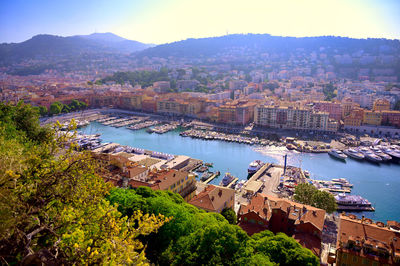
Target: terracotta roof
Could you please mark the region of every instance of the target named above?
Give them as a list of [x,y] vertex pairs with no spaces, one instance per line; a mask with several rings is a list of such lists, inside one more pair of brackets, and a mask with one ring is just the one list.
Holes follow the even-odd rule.
[[224,205],[225,202],[230,202],[235,195],[235,191],[233,189],[217,186],[212,185],[208,185],[205,189],[189,201],[189,203],[199,208],[214,212],[222,210],[225,206]]
[[321,240],[318,238],[309,234],[301,233],[297,233],[292,236],[300,245],[301,245],[311,250],[315,255],[319,257],[321,252]]
[[149,168],[142,166],[133,166],[135,167],[130,167],[128,168],[129,174],[129,175],[131,178],[141,174],[149,170],[147,169]]
[[[391,229],[382,222],[374,222],[370,219],[366,218],[359,219],[354,215],[349,215],[341,214],[340,219],[337,246],[345,247],[349,240],[354,241],[356,245],[363,245],[375,248],[388,249],[389,254],[400,253],[400,232]],[[398,222],[390,221],[390,225],[398,224]],[[368,256],[364,254],[362,248],[360,256]],[[389,256],[389,260],[391,260],[390,255]]]
[[158,172],[155,172],[149,173],[149,177],[151,181],[155,181],[155,185],[158,189],[163,190],[167,190],[171,185],[175,183],[179,180],[181,179],[185,180],[189,173],[184,171],[180,171],[172,169],[167,169],[169,170],[162,170]]
[[326,212],[324,210],[307,205],[302,204],[291,201],[287,199],[283,199],[265,195],[263,194],[257,194],[252,199],[250,203],[246,205],[241,205],[239,211],[239,215],[247,213],[252,211],[258,214],[262,218],[266,220],[270,220],[273,209],[279,209],[286,213],[291,220],[295,220],[294,224],[306,223],[308,222],[312,224],[321,231],[323,230],[324,221]]

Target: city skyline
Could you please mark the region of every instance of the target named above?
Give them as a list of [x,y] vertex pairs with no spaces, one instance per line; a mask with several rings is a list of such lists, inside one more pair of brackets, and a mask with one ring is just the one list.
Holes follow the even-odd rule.
[[162,44],[190,38],[211,37],[237,33],[266,33],[278,36],[290,36],[297,37],[330,35],[357,38],[377,38],[400,39],[400,19],[396,14],[396,10],[400,10],[400,3],[396,1],[318,1],[310,0],[301,2],[297,1],[281,1],[277,4],[273,1],[252,1],[244,3],[237,1],[219,1],[215,3],[208,1],[183,1],[179,0],[163,1],[128,1],[122,0],[114,2],[102,1],[69,1],[53,2],[45,0],[28,3],[21,1],[6,1],[1,4],[0,15],[0,42],[19,42],[24,41],[38,34],[50,34],[64,36],[87,34],[95,32],[111,32],[125,38],[146,43]]

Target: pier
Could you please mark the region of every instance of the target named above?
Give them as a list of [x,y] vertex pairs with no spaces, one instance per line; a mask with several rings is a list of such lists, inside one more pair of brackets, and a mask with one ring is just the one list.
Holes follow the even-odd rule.
[[227,185],[227,188],[231,188],[231,186],[232,186],[239,180],[237,179],[239,178],[235,177],[232,182]]
[[[217,177],[218,175],[218,173],[214,173],[210,178],[203,182],[203,183],[207,184]],[[237,178],[236,179],[237,181]]]

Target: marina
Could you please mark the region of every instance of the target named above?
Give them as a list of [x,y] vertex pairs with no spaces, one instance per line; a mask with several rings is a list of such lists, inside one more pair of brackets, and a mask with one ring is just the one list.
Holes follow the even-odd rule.
[[[400,201],[400,181],[399,177],[400,165],[395,163],[375,164],[370,163],[365,160],[355,160],[348,158],[345,164],[338,160],[333,160],[327,153],[300,153],[294,150],[289,152],[285,147],[271,146],[249,145],[219,140],[209,141],[193,138],[184,138],[179,135],[179,129],[162,134],[148,134],[143,130],[132,131],[126,128],[118,128],[102,125],[93,121],[89,126],[79,129],[87,134],[94,134],[101,133],[101,139],[105,142],[115,142],[124,145],[174,154],[183,154],[212,163],[214,171],[219,171],[223,174],[229,172],[239,179],[237,186],[242,181],[247,180],[249,164],[253,161],[258,160],[269,163],[283,164],[283,155],[288,154],[288,165],[297,166],[308,171],[311,179],[328,181],[340,177],[345,177],[353,185],[352,194],[367,198],[375,208],[375,212],[362,212],[357,214],[376,220],[395,219],[400,220],[400,208],[393,208],[393,202]],[[208,182],[211,184],[219,184],[223,176],[219,176]],[[229,153],[229,161],[225,158]]]

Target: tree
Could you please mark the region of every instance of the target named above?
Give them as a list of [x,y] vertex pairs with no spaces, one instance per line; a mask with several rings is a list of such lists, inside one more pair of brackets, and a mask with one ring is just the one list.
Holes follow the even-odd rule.
[[68,105],[62,105],[62,109],[61,112],[64,113],[69,113],[71,110]]
[[83,102],[79,101],[78,111],[79,110],[83,110],[87,108],[88,106],[89,105],[85,102]]
[[50,107],[50,111],[49,111],[51,115],[56,115],[61,113],[63,106],[60,102],[56,102],[52,103]]
[[78,110],[80,106],[80,102],[74,99],[73,99],[69,105],[68,105],[70,110],[73,111]]
[[275,234],[274,236],[271,232],[266,231],[253,235],[252,238],[254,241],[249,242],[251,246],[255,252],[260,253],[266,255],[268,254],[269,258],[272,262],[279,263],[279,265],[319,265],[319,260],[310,250],[302,248],[301,245],[292,238],[282,233]]
[[324,209],[328,213],[333,213],[336,209],[336,203],[335,199],[332,194],[325,191],[321,191],[311,184],[300,184],[296,187],[295,192],[294,199],[299,202],[308,205],[318,208]]
[[108,200],[113,204],[117,203],[119,212],[129,215],[137,210],[143,209],[153,214],[162,214],[167,217],[174,217],[169,222],[159,229],[158,234],[151,234],[143,238],[143,242],[147,244],[146,254],[152,263],[164,265],[198,265],[202,264],[235,265],[270,265],[277,264],[318,265],[318,259],[308,250],[303,248],[293,239],[288,237],[283,238],[287,243],[283,244],[277,243],[274,245],[280,248],[283,255],[277,256],[269,253],[275,250],[265,249],[263,241],[268,238],[270,242],[266,242],[267,246],[272,240],[279,242],[281,237],[276,238],[272,232],[268,231],[249,237],[239,226],[230,224],[223,216],[217,213],[207,213],[185,202],[179,194],[163,191],[154,191],[147,187],[140,187],[134,190],[115,188],[109,193]]
[[223,215],[225,219],[231,224],[237,224],[237,217],[235,211],[231,208],[224,208],[221,213],[222,217]]
[[40,116],[44,116],[48,114],[48,110],[46,106],[39,106],[39,110]]
[[313,206],[317,208],[324,209],[327,213],[331,213],[335,211],[336,211],[337,205],[336,206],[336,201],[332,194],[329,193],[325,191],[316,190],[318,191],[315,191],[312,198],[313,204]]
[[[71,134],[58,131],[60,124],[43,140],[34,141],[35,132],[41,129],[37,119],[21,126],[20,118],[27,114],[38,114],[28,105],[13,106],[0,104],[0,176],[0,259],[7,264],[41,264],[45,263],[52,264],[140,264],[147,263],[144,246],[137,237],[154,232],[170,219],[160,215],[149,215],[137,210],[129,217],[122,217],[116,206],[110,204],[105,198],[111,186],[94,174],[95,162],[88,153],[77,153],[74,149],[74,145],[68,145]],[[70,129],[76,127],[71,124]]]

